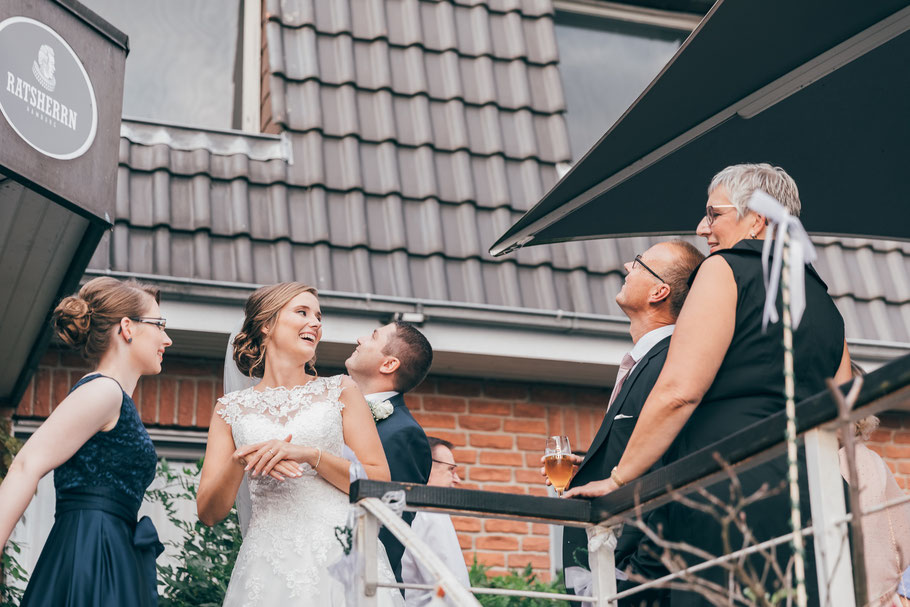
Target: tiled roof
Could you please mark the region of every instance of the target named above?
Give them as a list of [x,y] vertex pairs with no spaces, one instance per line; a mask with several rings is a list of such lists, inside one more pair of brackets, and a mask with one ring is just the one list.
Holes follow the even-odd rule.
[[[645,238],[581,242],[522,249],[504,259],[493,259],[486,249],[558,180],[557,164],[570,160],[550,0],[477,1],[365,0],[355,3],[268,0],[266,4],[272,120],[283,129],[291,150],[291,161],[243,152],[263,145],[181,150],[161,139],[144,140],[126,127],[121,144],[116,226],[91,263],[92,268],[247,283],[300,279],[327,290],[612,315],[622,314],[613,300],[622,280],[622,264],[656,240]],[[848,336],[910,343],[909,244],[821,240],[819,267],[847,320]]]

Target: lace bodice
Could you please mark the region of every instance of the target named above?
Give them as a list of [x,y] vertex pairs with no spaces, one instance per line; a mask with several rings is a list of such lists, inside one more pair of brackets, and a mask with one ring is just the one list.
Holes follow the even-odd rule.
[[[108,487],[118,490],[133,500],[137,510],[141,502],[145,491],[154,479],[157,457],[154,446],[141,420],[132,398],[124,392],[122,399],[119,418],[114,428],[109,431],[96,433],[68,460],[54,471],[54,484],[57,491],[87,487]],[[71,392],[80,386],[103,375],[95,373],[82,378],[72,387]]]
[[[349,505],[345,494],[319,476],[306,474],[300,478],[280,482],[269,477],[248,477],[252,502],[252,517],[233,575],[227,598],[239,599],[237,604],[248,604],[269,598],[269,584],[274,584],[276,576],[287,588],[289,597],[316,597],[319,593],[327,566],[336,558],[340,545],[335,537],[334,528],[345,524]],[[221,398],[216,413],[229,423],[236,447],[292,436],[292,443],[322,448],[323,452],[341,456],[343,444],[341,392],[343,376],[315,379],[303,386],[258,391],[252,388],[230,393]]]

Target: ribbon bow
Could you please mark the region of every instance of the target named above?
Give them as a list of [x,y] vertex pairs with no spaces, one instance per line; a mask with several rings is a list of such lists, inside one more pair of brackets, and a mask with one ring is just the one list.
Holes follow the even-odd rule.
[[152,599],[151,605],[157,605],[158,599],[157,587],[156,558],[164,551],[164,547],[160,541],[155,527],[151,519],[147,516],[143,516],[137,523],[133,537],[133,544],[138,554],[146,584],[146,592]]
[[[763,244],[762,263],[766,295],[762,319],[762,329],[766,330],[768,323],[776,323],[779,319],[776,307],[778,288],[782,270],[784,234],[789,234],[790,240],[789,284],[792,325],[794,329],[798,327],[806,306],[805,297],[805,265],[812,263],[817,257],[815,249],[807,233],[798,218],[793,216],[775,199],[761,190],[756,190],[748,202],[748,207],[757,213],[765,216],[769,221],[768,231]],[[773,265],[769,274],[768,262],[776,230],[778,238],[775,247]]]

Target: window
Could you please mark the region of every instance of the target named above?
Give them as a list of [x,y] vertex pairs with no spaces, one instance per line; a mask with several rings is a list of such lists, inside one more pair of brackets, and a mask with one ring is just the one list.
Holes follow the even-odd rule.
[[645,89],[678,49],[690,31],[662,26],[600,16],[591,11],[559,10],[556,15],[555,29],[560,58],[559,67],[563,84],[567,108],[566,116],[573,161],[579,160],[613,124]]
[[[92,10],[129,36],[130,48],[126,63],[123,106],[123,117],[212,129],[242,129],[259,131],[259,0],[81,0]],[[248,117],[249,103],[244,104],[243,73],[250,74],[255,88],[254,115]],[[254,53],[255,63],[251,68],[244,54],[244,24],[250,24],[249,13],[251,13],[255,40],[246,42]]]

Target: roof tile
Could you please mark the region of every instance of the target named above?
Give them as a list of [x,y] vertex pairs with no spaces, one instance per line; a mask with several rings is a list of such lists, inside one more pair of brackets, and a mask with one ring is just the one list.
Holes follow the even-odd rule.
[[414,46],[405,48],[389,47],[389,60],[391,68],[393,90],[397,93],[407,95],[415,95],[421,93],[427,93],[427,85],[423,60],[424,53],[420,47]]
[[420,9],[421,23],[423,34],[422,43],[425,48],[437,51],[444,51],[458,48],[458,42],[455,27],[455,13],[453,5],[447,2],[420,2]]
[[421,30],[420,5],[419,0],[387,0],[385,4],[388,31],[390,44],[404,47],[419,44],[424,40]]
[[391,68],[389,61],[389,49],[387,40],[380,39],[368,42],[360,41],[354,41],[354,57],[357,80],[358,88],[374,90],[391,88],[392,84]]
[[[429,107],[433,133],[432,141],[436,148],[446,150],[468,149],[470,144],[468,137],[468,127],[465,106],[461,100],[455,99],[446,102],[436,101],[429,101]],[[483,153],[476,149],[471,150],[477,153]]]
[[489,16],[486,6],[478,5],[473,7],[456,6],[454,10],[454,19],[458,42],[458,47],[461,54],[473,56],[491,55],[493,51],[490,33]]
[[318,31],[330,34],[349,33],[352,31],[352,27],[351,6],[346,2],[314,2],[313,5],[315,9],[315,26]]
[[378,38],[388,38],[388,29],[386,19],[385,4],[385,0],[362,0],[358,5],[356,10],[351,10],[352,30],[353,36],[360,39],[371,40]]
[[426,52],[424,58],[427,80],[428,91],[431,98],[439,100],[446,100],[464,97],[459,68],[459,58],[457,53],[453,51],[438,53]]
[[411,146],[430,145],[434,142],[432,123],[429,106],[429,99],[423,95],[405,97],[396,95],[393,99],[393,105],[398,137],[397,141],[401,144]]
[[[319,66],[319,78],[322,82],[338,85],[355,82],[356,77],[354,65],[353,40],[347,33],[336,36],[317,35],[316,48]],[[305,28],[298,31],[307,31]]]
[[489,27],[491,31],[495,31],[496,35],[492,37],[492,51],[494,56],[498,58],[513,59],[524,57],[528,54],[525,46],[523,24],[524,18],[517,12],[508,12],[504,13],[490,13],[489,18]]

